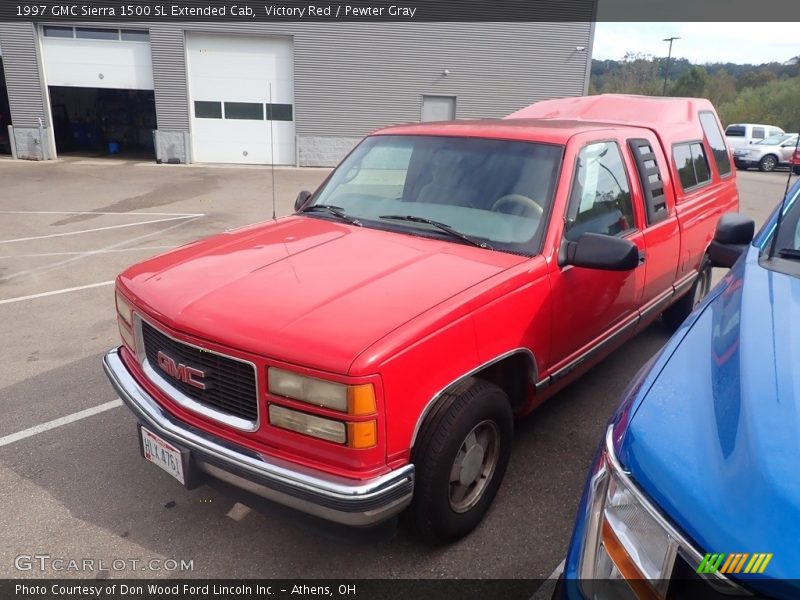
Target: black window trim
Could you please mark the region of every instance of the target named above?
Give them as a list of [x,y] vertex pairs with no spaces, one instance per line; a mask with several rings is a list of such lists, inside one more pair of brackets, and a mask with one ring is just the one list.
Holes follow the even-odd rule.
[[[570,216],[575,206],[573,199],[573,194],[575,183],[577,180],[577,171],[579,167],[579,157],[582,150],[591,145],[606,143],[612,143],[616,145],[623,167],[631,199],[631,208],[633,213],[634,221],[633,226],[626,230],[617,233],[614,237],[626,238],[636,233],[641,231],[636,222],[636,211],[633,207],[633,197],[630,176],[625,165],[625,161],[623,153],[617,138],[610,138],[606,139],[596,139],[588,141],[579,148],[577,150],[575,162],[569,188],[568,201],[564,218],[564,226],[561,239],[565,239],[570,227]],[[577,207],[573,215],[577,217]]]
[[[632,156],[636,167],[643,198],[646,227],[654,226],[669,218],[671,214],[663,176],[663,167],[660,165],[654,149],[655,144],[647,138],[628,138],[627,143],[628,149]],[[648,168],[645,164],[645,160],[653,160],[655,172],[659,177],[659,181],[661,191],[660,197],[663,198],[663,209],[657,210],[656,199],[653,194],[653,190],[659,187],[658,185],[654,186],[650,181],[648,173]],[[646,145],[651,150],[647,155],[652,155],[652,159],[645,159],[639,150]]]
[[[673,144],[671,148],[671,163],[675,170],[673,176],[684,193],[693,193],[713,183],[714,181],[713,175],[708,158],[708,150],[705,146],[703,138],[693,140],[678,142]],[[675,162],[674,149],[679,146],[690,146],[693,144],[700,144],[704,151],[707,165],[709,168],[709,178],[703,182],[699,182],[694,185],[687,188],[683,188],[683,184],[680,180],[679,170]]]

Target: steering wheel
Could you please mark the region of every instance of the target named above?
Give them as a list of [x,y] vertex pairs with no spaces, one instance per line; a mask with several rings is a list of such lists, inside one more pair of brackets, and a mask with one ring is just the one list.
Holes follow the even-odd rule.
[[[499,209],[506,205],[514,205],[522,207],[521,215],[540,218],[543,214],[543,208],[534,200],[528,197],[518,193],[512,193],[501,196],[492,205],[491,210],[495,212],[504,212]],[[513,215],[518,213],[509,213]]]

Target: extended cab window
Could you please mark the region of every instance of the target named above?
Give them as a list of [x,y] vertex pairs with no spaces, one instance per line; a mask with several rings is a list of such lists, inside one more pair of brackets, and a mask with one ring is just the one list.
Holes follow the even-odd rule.
[[727,127],[724,134],[728,137],[745,137],[746,131],[744,126],[732,125]]
[[752,130],[752,138],[755,139],[764,139],[765,137],[765,129],[762,127],[754,127]]
[[685,191],[710,181],[710,173],[707,159],[701,142],[692,142],[690,143],[680,144],[673,146],[673,158],[679,177],[682,189]]
[[710,146],[714,160],[716,164],[719,175],[724,176],[731,173],[731,166],[727,147],[721,133],[716,119],[713,113],[704,111],[700,113],[699,118],[702,128]]
[[634,227],[634,220],[629,183],[618,145],[614,142],[601,142],[588,145],[580,151],[575,175],[572,186],[566,238],[574,242],[584,233],[596,233],[606,235],[618,235]]

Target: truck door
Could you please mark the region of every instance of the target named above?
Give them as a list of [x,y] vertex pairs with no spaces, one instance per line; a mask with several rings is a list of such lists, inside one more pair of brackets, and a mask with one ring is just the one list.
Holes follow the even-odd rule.
[[[552,366],[554,379],[561,378],[611,343],[634,331],[638,319],[638,309],[644,277],[642,268],[622,272],[581,268],[552,261],[550,274],[553,302]],[[636,243],[641,253],[645,250],[643,233],[637,228],[631,195],[631,182],[622,152],[622,142],[617,139],[584,142],[577,150],[577,158],[567,204],[563,238],[574,242],[585,232],[622,237]]]
[[632,162],[632,170],[637,175],[633,184],[637,191],[633,195],[637,211],[641,215],[640,226],[646,248],[644,259],[644,285],[640,302],[641,328],[652,318],[661,313],[671,301],[680,252],[680,230],[675,207],[673,186],[669,174],[668,162],[659,143],[653,134],[644,131],[640,137],[627,139],[627,153]]

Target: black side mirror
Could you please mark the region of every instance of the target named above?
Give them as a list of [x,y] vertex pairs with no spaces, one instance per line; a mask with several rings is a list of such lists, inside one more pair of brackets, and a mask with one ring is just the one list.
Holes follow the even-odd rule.
[[297,196],[294,204],[294,208],[295,212],[299,212],[305,206],[312,195],[310,191],[304,190],[299,192]]
[[640,264],[639,251],[638,246],[629,240],[612,236],[593,233],[583,233],[576,242],[566,240],[562,245],[559,263],[563,265],[567,264],[585,268],[618,271],[626,271],[634,269]]
[[718,267],[730,268],[747,249],[748,245],[752,242],[755,231],[755,224],[753,220],[737,213],[726,213],[721,216],[717,225],[714,238],[709,247],[708,254],[713,266]]

